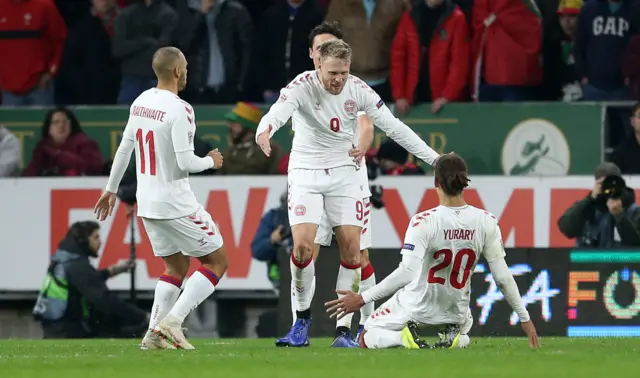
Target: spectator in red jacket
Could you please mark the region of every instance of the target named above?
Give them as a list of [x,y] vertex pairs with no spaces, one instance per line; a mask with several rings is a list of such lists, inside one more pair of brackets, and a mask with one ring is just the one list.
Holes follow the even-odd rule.
[[469,29],[464,15],[458,6],[453,4],[451,0],[422,0],[402,15],[392,45],[390,82],[393,96],[399,113],[406,114],[414,102],[432,102],[432,112],[438,112],[447,102],[464,100],[468,83],[470,56]]
[[472,91],[474,100],[495,102],[510,101],[530,101],[538,98],[539,88],[543,81],[542,52],[542,22],[540,12],[535,2],[506,0],[475,0],[472,9],[472,62],[473,66]]
[[72,176],[95,175],[101,174],[103,164],[103,160],[97,143],[91,139],[83,132],[75,115],[68,109],[61,107],[52,110],[47,113],[43,127],[41,137],[32,154],[32,159],[22,176]]
[[3,104],[10,106],[51,105],[53,101],[52,80],[58,71],[67,31],[65,24],[52,0],[0,0],[0,6],[2,10],[0,26],[0,51],[2,51],[0,62],[0,88],[2,92]]

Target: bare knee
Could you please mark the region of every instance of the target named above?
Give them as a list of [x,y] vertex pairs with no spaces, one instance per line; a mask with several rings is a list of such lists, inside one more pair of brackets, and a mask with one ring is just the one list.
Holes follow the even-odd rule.
[[307,240],[302,240],[300,241],[294,241],[294,245],[293,249],[294,255],[295,260],[302,263],[303,263],[314,257],[313,250],[314,252],[314,243]]
[[198,259],[205,267],[213,272],[219,279],[225,274],[228,267],[228,259],[225,248],[221,247],[215,251],[205,256],[199,257]]
[[340,246],[340,251],[341,261],[349,265],[361,265],[362,260],[361,255],[359,248],[359,241],[350,240]]
[[306,223],[292,226],[293,246],[293,257],[297,262],[303,263],[313,258],[316,246],[314,242],[317,230],[317,225],[315,224]]
[[178,279],[180,280],[184,280],[188,272],[190,264],[189,257],[177,252],[177,254],[164,258],[165,266],[164,274]]

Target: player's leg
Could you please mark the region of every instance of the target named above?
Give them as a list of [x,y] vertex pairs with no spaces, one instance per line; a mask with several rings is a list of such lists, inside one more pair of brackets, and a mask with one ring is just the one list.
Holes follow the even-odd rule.
[[469,333],[473,324],[473,318],[470,309],[467,310],[462,322],[458,324],[446,324],[443,326],[439,326],[440,330],[439,334],[440,340],[436,342],[435,347],[440,348],[465,348],[469,346],[470,342]]
[[[360,238],[360,245],[362,262],[360,292],[362,292],[371,288],[377,283],[373,266],[370,261],[368,249],[372,246],[372,238],[370,216],[371,218],[371,204],[368,197],[367,199],[363,199],[364,207],[364,215],[363,226]],[[360,313],[360,322],[356,339],[359,339],[359,336],[363,329],[364,324],[366,320],[373,312],[375,308],[375,303],[371,302],[362,307]]]
[[152,349],[175,349],[175,347],[153,332],[154,328],[160,320],[166,316],[177,300],[181,291],[181,286],[189,268],[189,258],[181,254],[178,249],[172,242],[168,236],[167,222],[159,220],[154,220],[142,218],[143,223],[153,249],[154,255],[163,259],[165,266],[164,272],[160,277],[156,285],[148,330],[141,343],[141,349],[145,350]]
[[311,313],[312,289],[315,276],[315,270],[313,259],[314,242],[323,209],[323,196],[320,188],[323,184],[322,170],[312,170],[294,169],[289,172],[289,220],[292,232],[293,242],[290,265],[292,281],[292,290],[295,290],[296,319],[290,331],[282,338],[276,340],[276,346],[282,346],[301,347],[309,345],[308,330],[311,324]]
[[223,240],[217,227],[209,215],[204,209],[200,209],[194,214],[190,216],[168,221],[173,229],[173,236],[174,242],[186,256],[196,257],[202,264],[187,281],[183,292],[167,315],[159,323],[153,330],[181,349],[195,349],[186,339],[182,330],[182,325],[187,315],[215,291],[215,287],[227,269],[228,259],[223,244]]
[[[320,247],[323,246],[330,246],[332,235],[332,231],[324,210],[318,227],[313,247],[313,257],[314,265],[319,255]],[[296,291],[294,285],[292,276],[291,293],[291,301],[292,321],[294,325],[297,317],[296,312],[296,302],[295,295]],[[310,294],[312,298],[314,297],[316,284],[316,276],[314,275]]]
[[[364,205],[362,201],[362,190],[357,181],[355,167],[340,167],[331,170],[332,186],[325,197],[325,207],[329,221],[334,228],[340,253],[340,264],[336,284],[336,290],[350,290],[358,292],[360,283],[361,271],[360,237],[362,228],[364,213]],[[350,331],[353,314],[349,314],[337,321],[335,338],[332,347],[358,347]]]
[[380,349],[402,347],[409,349],[414,349],[429,348],[428,344],[419,339],[416,332],[417,326],[399,304],[397,299],[397,295],[395,295],[377,309],[367,320],[359,342],[361,347],[373,349]]

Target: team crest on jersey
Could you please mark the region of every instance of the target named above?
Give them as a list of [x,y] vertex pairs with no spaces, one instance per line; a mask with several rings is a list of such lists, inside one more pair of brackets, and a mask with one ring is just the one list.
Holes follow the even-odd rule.
[[294,209],[294,212],[296,216],[304,216],[306,213],[306,207],[303,205],[296,205]]
[[344,104],[344,110],[348,113],[356,113],[357,109],[357,105],[355,101],[351,100],[347,100]]
[[194,135],[193,131],[189,131],[188,134],[188,138],[189,144],[193,144],[194,136]]

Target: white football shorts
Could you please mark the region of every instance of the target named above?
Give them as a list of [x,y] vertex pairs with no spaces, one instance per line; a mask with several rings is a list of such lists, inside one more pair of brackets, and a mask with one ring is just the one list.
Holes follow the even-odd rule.
[[210,215],[205,209],[201,207],[193,214],[181,218],[165,220],[142,218],[143,223],[153,249],[154,255],[160,257],[166,257],[180,252],[185,255],[195,257],[201,257],[209,254],[217,250],[223,246],[223,239],[217,226]]

